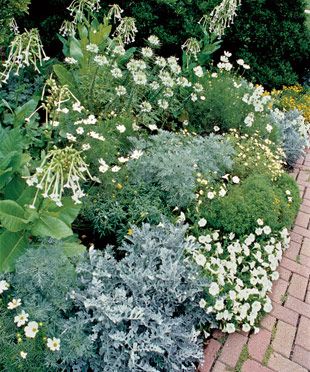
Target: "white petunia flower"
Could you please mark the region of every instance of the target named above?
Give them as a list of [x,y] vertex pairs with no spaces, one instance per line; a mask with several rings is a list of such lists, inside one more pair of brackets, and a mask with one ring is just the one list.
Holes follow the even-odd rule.
[[202,298],[199,302],[199,306],[202,308],[205,308],[206,304],[207,304],[205,300],[203,299]]
[[209,287],[209,293],[213,296],[214,296],[218,295],[220,290],[218,284],[216,282],[212,282]]
[[207,222],[208,221],[204,218],[203,218],[198,221],[198,225],[199,227],[203,227],[206,226]]
[[263,227],[263,230],[264,234],[269,235],[271,232],[272,231],[270,227],[266,225],[266,226]]

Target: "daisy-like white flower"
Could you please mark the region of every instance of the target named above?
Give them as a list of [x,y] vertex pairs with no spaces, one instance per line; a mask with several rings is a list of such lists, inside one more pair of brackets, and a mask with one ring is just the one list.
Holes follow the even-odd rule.
[[22,312],[16,316],[14,318],[14,323],[17,323],[17,327],[21,327],[21,326],[25,325],[28,320],[29,315],[30,314],[26,313],[23,309]]
[[28,323],[28,325],[24,328],[25,336],[28,338],[35,338],[36,335],[39,329],[39,326],[37,322],[33,321],[32,321]]
[[143,151],[139,150],[134,150],[131,155],[130,158],[136,160],[137,160],[143,155]]
[[3,280],[1,280],[0,283],[0,294],[1,294],[5,291],[9,289],[9,283],[7,281]]
[[21,299],[13,299],[10,303],[9,301],[7,308],[10,310],[12,310],[20,306],[21,306]]
[[116,128],[120,133],[124,133],[126,131],[126,127],[123,125],[117,125]]
[[53,337],[52,339],[50,338],[47,339],[47,347],[52,351],[59,351],[60,349],[60,339],[58,338]]
[[105,173],[109,168],[109,165],[101,158],[99,159],[100,167],[99,165],[99,170],[101,173]]
[[111,170],[114,174],[115,173],[120,172],[118,171],[122,168],[120,167],[115,165],[115,166],[112,167]]

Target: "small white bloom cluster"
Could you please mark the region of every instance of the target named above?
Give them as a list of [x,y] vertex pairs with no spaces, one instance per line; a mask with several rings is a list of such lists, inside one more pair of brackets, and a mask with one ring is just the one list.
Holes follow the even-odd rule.
[[229,58],[232,54],[230,52],[226,51],[224,51],[224,56],[223,54],[220,58],[221,63],[220,61],[217,65],[217,66],[220,70],[221,69],[228,71],[232,71],[231,70],[233,67],[234,66],[230,63]]
[[[269,95],[264,95],[264,89],[263,87],[259,85],[253,89],[252,94],[247,93],[243,96],[242,100],[249,105],[253,105],[254,107],[255,112],[263,112],[266,104],[271,100],[271,96]],[[250,87],[253,88],[253,84],[250,84]]]
[[125,18],[121,18],[120,23],[117,27],[114,34],[115,37],[120,39],[124,44],[128,44],[134,42],[135,40],[136,33],[138,32],[137,27],[136,29],[135,19],[131,17],[123,17]]
[[226,29],[228,27],[232,24],[236,15],[236,10],[241,4],[241,0],[223,0],[220,4],[213,9],[209,17],[203,17],[200,23],[204,24],[205,22],[209,23],[209,32],[215,34],[219,39],[223,36]]
[[4,71],[0,73],[0,88],[2,83],[7,83],[11,71],[15,71],[14,75],[19,75],[20,69],[30,66],[32,66],[36,72],[41,73],[37,65],[43,66],[43,61],[49,60],[44,51],[42,43],[37,29],[32,29],[29,31],[25,30],[25,32],[21,34],[17,34],[13,40],[10,45],[10,49],[8,59],[3,63]]
[[[35,321],[29,321],[29,314],[24,311],[26,310],[22,310],[14,316],[14,322],[18,328],[24,327],[24,331],[25,337],[30,339],[34,339],[39,331],[39,326],[43,324]],[[52,338],[47,338],[47,342],[46,346],[52,351],[60,351],[60,339],[54,337]],[[21,299],[13,298],[7,305],[7,310],[13,311],[23,305]],[[9,290],[10,284],[5,280],[0,280],[0,295],[5,291]],[[20,356],[23,360],[27,358],[28,353],[24,351],[20,351]],[[22,342],[21,336],[18,332],[17,336],[17,340],[19,343]]]
[[[283,250],[287,248],[289,241],[288,232],[286,228],[279,233],[272,234],[271,228],[263,223],[263,219],[258,219],[256,231],[241,239],[236,239],[234,233],[222,236],[219,231],[213,231],[206,235],[199,235],[198,240],[202,247],[199,251],[192,252],[194,261],[203,268],[205,274],[211,281],[206,298],[199,303],[209,314],[214,314],[224,332],[231,333],[240,328],[246,332],[253,328],[257,331],[258,320],[263,314],[272,311],[272,306],[268,294],[272,287],[272,281],[278,278],[277,268],[282,256]],[[199,229],[207,225],[207,221],[201,218],[198,222]],[[197,239],[191,235],[188,239]]]

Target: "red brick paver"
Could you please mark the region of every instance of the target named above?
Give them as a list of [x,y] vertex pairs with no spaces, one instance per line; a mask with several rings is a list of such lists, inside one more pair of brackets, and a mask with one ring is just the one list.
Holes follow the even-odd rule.
[[[272,312],[262,319],[260,332],[256,334],[240,332],[229,335],[225,342],[225,334],[218,330],[214,331],[205,349],[205,362],[199,367],[199,372],[219,372],[236,371],[236,367],[241,368],[241,372],[305,372],[310,371],[310,285],[309,281],[310,273],[310,149],[308,149],[306,155],[298,161],[297,165],[292,175],[298,182],[303,200],[302,204],[291,233],[291,241],[290,246],[285,253],[278,269],[280,276],[279,280],[274,284],[270,295],[273,306]],[[245,346],[247,353],[243,353],[240,359],[240,355]]]

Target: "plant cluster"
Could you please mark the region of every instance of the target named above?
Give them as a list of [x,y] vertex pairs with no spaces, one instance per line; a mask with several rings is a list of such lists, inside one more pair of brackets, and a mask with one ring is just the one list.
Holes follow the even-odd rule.
[[[292,165],[308,143],[308,125],[299,111],[279,111],[280,104],[260,85],[254,85],[241,76],[251,69],[247,59],[238,58],[233,64],[230,52],[224,51],[217,64],[207,69],[207,62],[220,44],[219,38],[236,17],[240,1],[222,1],[212,6],[213,11],[200,19],[201,40],[191,37],[184,42],[182,62],[176,56],[165,57],[160,53],[161,40],[155,35],[148,35],[142,47],[131,47],[137,36],[137,22],[116,4],[112,5],[99,22],[100,4],[99,0],[74,0],[68,7],[71,19],[62,23],[60,39],[63,45],[64,61],[52,61],[44,65],[45,54],[37,30],[16,33],[8,52],[8,61],[2,66],[4,85],[0,110],[0,349],[0,371],[158,371],[195,371],[202,354],[202,338],[207,336],[210,328],[219,327],[226,332],[258,330],[260,318],[272,308],[267,294],[278,275],[276,270],[288,241],[287,232],[294,220],[300,203],[299,189],[295,181],[285,173],[285,165]],[[43,89],[39,95],[33,77],[23,95],[13,94],[12,89],[27,76],[31,69],[44,72],[38,85]],[[162,6],[179,9],[188,6],[176,0],[161,0]]]

